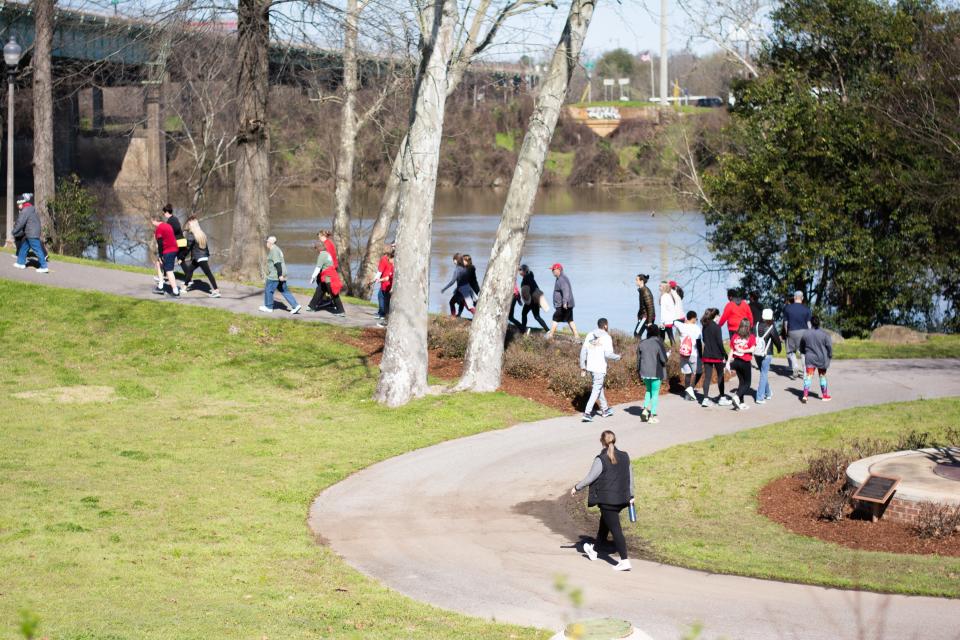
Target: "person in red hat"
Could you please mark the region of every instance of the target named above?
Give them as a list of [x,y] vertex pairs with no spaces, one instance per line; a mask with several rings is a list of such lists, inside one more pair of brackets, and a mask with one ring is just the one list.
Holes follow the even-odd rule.
[[573,311],[575,303],[571,284],[568,277],[563,272],[563,267],[561,263],[556,263],[550,267],[556,279],[553,297],[555,311],[551,328],[545,337],[549,339],[554,336],[559,323],[567,323],[572,331],[575,338],[579,337],[574,320]]

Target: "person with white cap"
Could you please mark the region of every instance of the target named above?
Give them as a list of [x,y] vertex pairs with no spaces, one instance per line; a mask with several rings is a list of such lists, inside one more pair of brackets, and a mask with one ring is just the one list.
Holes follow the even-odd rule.
[[804,367],[803,354],[801,348],[801,342],[807,329],[809,329],[812,316],[810,308],[803,303],[804,295],[802,291],[798,290],[794,292],[794,302],[786,305],[783,311],[783,317],[784,331],[786,335],[786,344],[788,363],[791,369],[791,380],[803,375]]
[[33,194],[24,192],[17,201],[20,212],[11,234],[16,238],[22,238],[17,254],[17,260],[14,266],[20,269],[25,269],[28,250],[32,250],[37,257],[39,264],[38,273],[49,273],[45,251],[41,241],[41,222],[39,216],[32,202]]
[[767,400],[772,399],[773,395],[769,385],[769,371],[772,360],[774,346],[779,354],[782,350],[782,343],[779,335],[774,326],[772,308],[763,308],[761,315],[762,320],[753,327],[756,338],[756,343],[753,354],[760,373],[760,376],[755,396],[755,404],[764,404]]

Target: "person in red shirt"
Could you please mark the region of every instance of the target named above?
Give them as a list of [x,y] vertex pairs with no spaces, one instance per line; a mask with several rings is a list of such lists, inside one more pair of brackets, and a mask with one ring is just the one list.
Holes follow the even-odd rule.
[[[381,283],[381,279],[382,275],[386,270],[393,257],[394,245],[388,243],[387,248],[380,258],[377,269],[377,274],[371,282],[371,284]],[[378,303],[378,311],[375,317],[382,321],[386,316],[385,299],[382,287],[377,287]]]
[[754,320],[752,312],[748,303],[742,299],[736,289],[729,289],[727,293],[728,297],[728,302],[716,324],[721,326],[726,323],[731,338],[738,330],[742,321],[746,318],[749,326],[753,326]]
[[318,234],[318,238],[323,244],[326,250],[331,257],[334,269],[339,269],[339,263],[337,251],[334,243],[332,240],[332,233],[328,230],[321,230]]
[[164,277],[170,286],[173,297],[179,297],[180,293],[175,276],[174,270],[179,249],[173,227],[156,215],[151,221],[155,228],[155,236],[157,244],[157,253],[158,257],[157,264],[159,279],[155,293],[159,295],[164,295]]
[[390,312],[390,301],[394,279],[394,252],[391,250],[386,253],[381,261],[381,268],[379,272],[378,280],[380,284],[379,299],[381,300],[383,316],[377,326],[386,327],[386,319]]
[[743,401],[745,395],[750,391],[752,372],[752,362],[754,349],[756,345],[756,338],[751,329],[751,322],[744,318],[735,332],[731,334],[730,344],[731,348],[731,353],[728,359],[728,366],[734,370],[738,377],[739,385],[732,398],[734,410],[745,410],[749,408]]

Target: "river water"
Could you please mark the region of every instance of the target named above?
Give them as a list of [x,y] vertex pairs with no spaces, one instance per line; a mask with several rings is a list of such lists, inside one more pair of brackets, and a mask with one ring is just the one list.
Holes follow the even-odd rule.
[[[634,276],[641,272],[651,274],[651,287],[657,300],[656,285],[660,280],[676,279],[685,290],[684,308],[702,312],[707,306],[723,306],[729,275],[718,274],[705,240],[706,226],[702,214],[681,205],[673,195],[620,190],[551,188],[542,191],[536,203],[522,261],[534,271],[539,285],[549,296],[555,283],[549,267],[556,262],[562,263],[573,287],[576,301],[575,318],[581,331],[594,327],[597,317],[606,316],[614,329],[631,330],[638,310]],[[430,311],[444,310],[451,291],[441,295],[440,289],[452,273],[452,253],[471,253],[481,281],[489,258],[506,190],[442,189],[438,191],[431,252]],[[317,229],[330,226],[333,194],[325,189],[280,189],[271,200],[272,231],[284,252],[294,285],[307,286],[316,256],[313,245]],[[359,238],[369,226],[378,206],[378,193],[361,193],[354,208]],[[214,253],[225,246],[232,225],[229,213],[204,221]],[[119,262],[145,262],[145,252],[135,250],[129,253],[113,252]],[[210,210],[229,209],[229,194],[219,194]]]

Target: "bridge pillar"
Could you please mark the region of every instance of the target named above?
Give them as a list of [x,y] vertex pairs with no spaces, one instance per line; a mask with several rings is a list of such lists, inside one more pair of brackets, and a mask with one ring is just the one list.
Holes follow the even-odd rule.
[[55,98],[53,118],[54,172],[57,177],[68,175],[74,170],[79,126],[79,105],[78,92],[70,91],[68,95]]
[[165,202],[167,198],[167,162],[165,132],[164,132],[163,83],[148,83],[144,85],[146,112],[146,124],[148,159],[148,172],[151,186],[159,200]]
[[102,88],[94,86],[91,90],[92,116],[92,128],[96,131],[102,130],[105,124],[104,111],[104,98]]

